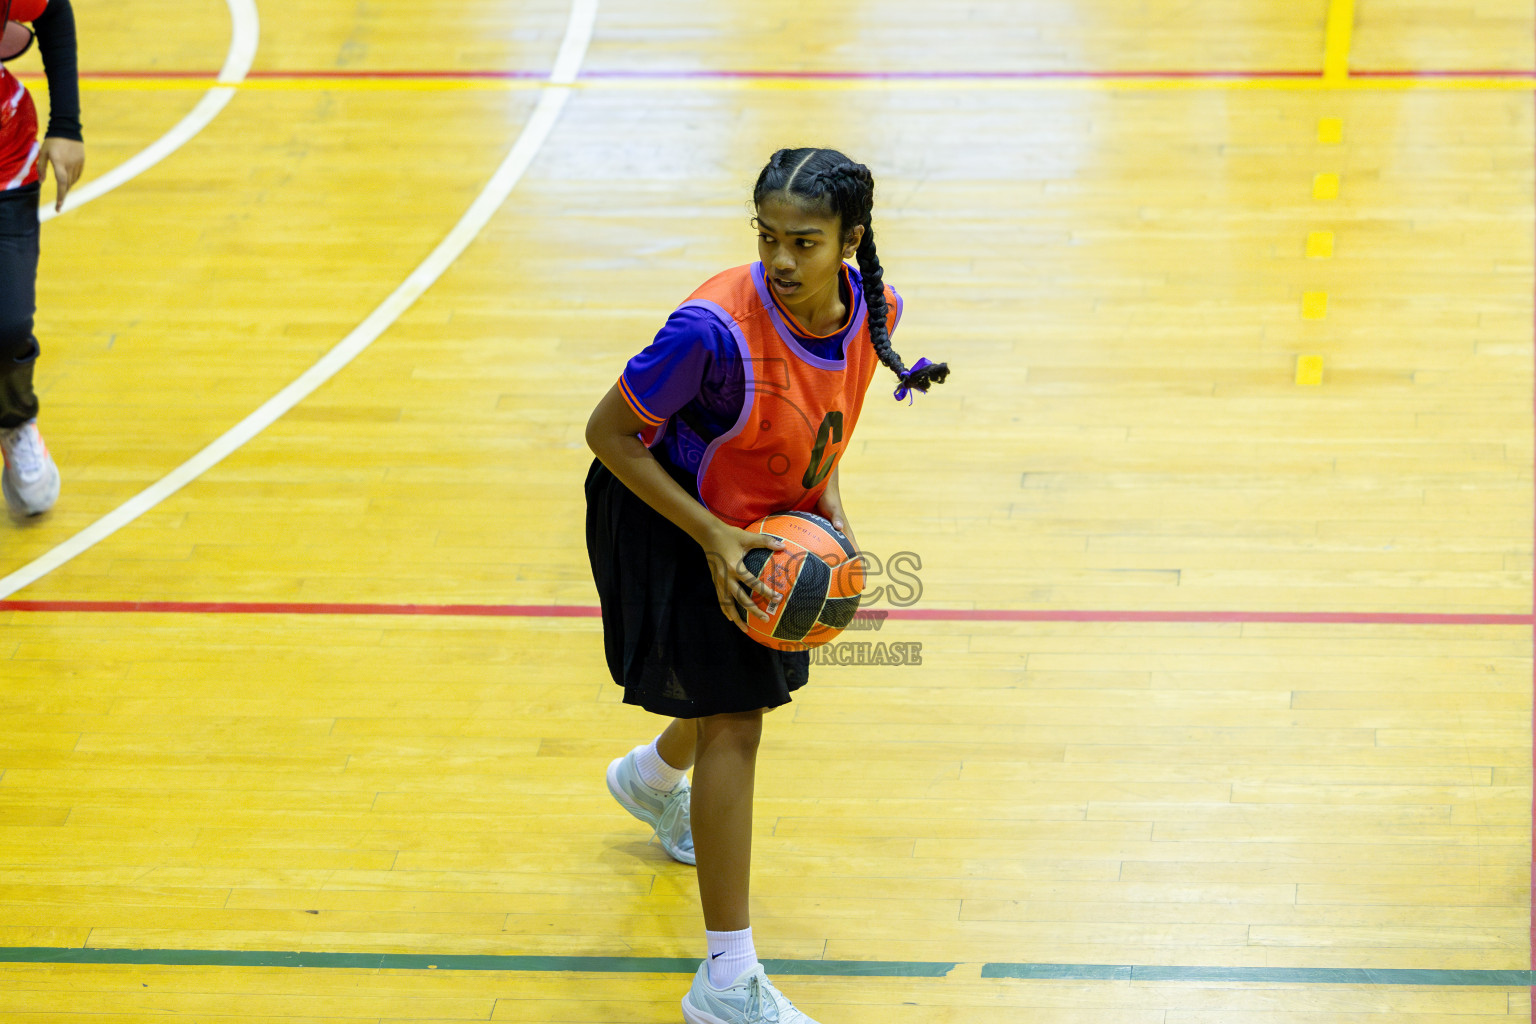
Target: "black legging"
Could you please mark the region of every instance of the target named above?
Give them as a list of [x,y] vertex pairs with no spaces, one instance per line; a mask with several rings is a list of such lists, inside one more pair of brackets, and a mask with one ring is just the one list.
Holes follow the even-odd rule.
[[33,332],[35,309],[35,287],[39,256],[38,204],[40,185],[34,184],[0,193],[0,429],[13,428],[35,417],[39,407],[33,388],[33,368],[40,350]]

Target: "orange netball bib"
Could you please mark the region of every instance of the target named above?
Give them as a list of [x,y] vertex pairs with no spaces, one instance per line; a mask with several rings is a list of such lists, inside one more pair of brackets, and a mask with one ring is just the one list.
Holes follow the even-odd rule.
[[[746,378],[742,411],[734,425],[707,447],[698,471],[698,490],[705,507],[726,522],[742,527],[774,512],[814,510],[850,438],[879,360],[870,341],[863,294],[851,294],[851,318],[856,327],[845,336],[843,360],[823,359],[809,352],[793,334],[770,295],[761,262],[727,271],[706,282],[682,306],[707,309],[729,329],[741,352]],[[894,326],[898,301],[893,291],[887,288],[888,324]]]

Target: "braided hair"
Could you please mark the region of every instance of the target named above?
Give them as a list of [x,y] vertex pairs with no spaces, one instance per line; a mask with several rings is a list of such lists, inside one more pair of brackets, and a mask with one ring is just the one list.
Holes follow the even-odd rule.
[[759,207],[769,195],[781,192],[793,197],[801,206],[838,216],[845,236],[857,225],[865,228],[855,256],[862,276],[871,342],[882,363],[896,374],[901,384],[896,393],[899,400],[910,390],[926,392],[931,384],[944,382],[949,372],[946,362],[934,364],[925,359],[909,369],[892,347],[888,327],[888,307],[883,284],[883,270],[876,251],[872,221],[874,182],[869,168],[832,149],[801,148],[777,150],[760,173],[752,197]]

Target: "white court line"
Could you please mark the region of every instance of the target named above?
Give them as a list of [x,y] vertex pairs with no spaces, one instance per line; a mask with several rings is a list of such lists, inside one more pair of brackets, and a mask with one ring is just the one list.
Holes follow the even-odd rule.
[[437,248],[372,314],[299,378],[182,465],[81,532],[0,581],[0,599],[8,598],[145,514],[245,444],[341,370],[395,322],[466,249],[514,189],[551,132],[571,92],[593,32],[598,0],[574,0],[565,34],[546,88],[525,128],[480,195]]
[[[66,199],[63,212],[68,212],[110,191],[155,166],[198,134],[223,110],[238,91],[235,87],[244,81],[253,63],[260,36],[259,18],[254,0],[226,0],[232,20],[230,48],[218,78],[221,85],[209,89],[197,106],[161,138],[106,174],[70,191]],[[39,221],[46,222],[59,215],[51,202],[39,208]]]

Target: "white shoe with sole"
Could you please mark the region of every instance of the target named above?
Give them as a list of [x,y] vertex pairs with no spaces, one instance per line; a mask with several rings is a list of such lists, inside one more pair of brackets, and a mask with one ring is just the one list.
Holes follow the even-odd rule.
[[606,777],[609,791],[620,804],[635,817],[651,827],[664,850],[675,860],[690,865],[696,864],[690,820],[691,801],[688,781],[684,778],[671,792],[663,792],[647,785],[641,780],[634,751],[609,764]]
[[13,429],[0,430],[0,451],[3,455],[4,469],[0,476],[0,488],[12,513],[19,516],[33,516],[49,511],[56,501],[60,490],[59,472],[33,419]]
[[760,963],[738,977],[728,989],[715,989],[709,983],[708,963],[703,963],[699,968],[689,992],[682,1001],[683,1016],[687,1024],[818,1024],[799,1010],[773,986]]

